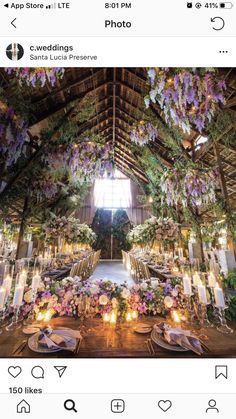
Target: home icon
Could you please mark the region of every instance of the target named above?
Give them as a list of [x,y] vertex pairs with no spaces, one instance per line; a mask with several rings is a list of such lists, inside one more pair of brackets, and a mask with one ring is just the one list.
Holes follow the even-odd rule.
[[30,413],[30,405],[23,399],[17,406],[17,413]]

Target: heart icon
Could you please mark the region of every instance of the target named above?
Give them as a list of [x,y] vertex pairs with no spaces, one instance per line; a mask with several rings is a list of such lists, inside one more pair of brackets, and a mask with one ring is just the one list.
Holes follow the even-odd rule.
[[14,378],[15,378],[21,374],[22,370],[20,366],[12,366],[8,368],[8,373]]
[[172,406],[172,402],[169,400],[160,400],[158,403],[159,408],[164,412],[167,412]]

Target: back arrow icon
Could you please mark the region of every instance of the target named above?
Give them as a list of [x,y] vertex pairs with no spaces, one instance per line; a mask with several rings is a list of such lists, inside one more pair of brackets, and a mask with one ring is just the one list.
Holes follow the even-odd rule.
[[15,17],[11,22],[11,25],[14,26],[15,29],[16,27],[14,23],[16,20],[16,19]]
[[213,29],[217,31],[222,30],[224,28],[225,24],[225,22],[223,18],[221,17],[213,17],[215,18],[211,18],[211,22],[215,22],[213,23],[218,22],[220,25],[220,23],[222,24],[218,27],[214,27],[213,25]]

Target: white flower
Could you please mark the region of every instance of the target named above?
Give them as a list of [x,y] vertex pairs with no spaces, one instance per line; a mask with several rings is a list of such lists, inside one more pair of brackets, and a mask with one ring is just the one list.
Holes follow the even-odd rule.
[[178,295],[178,291],[175,289],[173,289],[172,293],[171,293],[173,297],[177,297]]
[[166,307],[167,308],[171,308],[173,305],[173,301],[172,297],[168,296],[167,295],[164,299],[164,303]]
[[93,284],[90,289],[90,293],[93,295],[95,295],[99,293],[99,287],[97,285]]
[[122,294],[122,298],[127,299],[129,298],[130,294],[130,293],[129,289],[125,288],[122,290],[121,296]]
[[153,289],[154,289],[158,288],[159,284],[159,280],[157,279],[155,280],[151,280],[151,285]]
[[140,290],[141,289],[144,291],[146,291],[148,287],[148,284],[146,282],[142,282],[140,286]]
[[112,302],[112,308],[115,309],[118,307],[118,302],[116,298],[112,298],[111,304]]
[[30,303],[32,300],[32,290],[27,291],[24,295],[24,300],[26,303]]
[[100,305],[104,305],[104,306],[108,304],[109,300],[107,296],[105,295],[101,295],[99,298],[99,303]]

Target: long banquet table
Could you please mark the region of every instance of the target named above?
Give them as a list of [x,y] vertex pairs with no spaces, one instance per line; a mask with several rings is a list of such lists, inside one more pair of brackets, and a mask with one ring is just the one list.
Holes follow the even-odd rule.
[[[134,332],[131,326],[127,327],[125,324],[112,331],[105,328],[101,318],[89,319],[85,319],[82,329],[80,321],[72,318],[63,317],[50,320],[50,326],[67,327],[78,330],[82,330],[83,339],[81,344],[80,351],[76,355],[67,351],[63,351],[51,354],[43,355],[43,357],[63,358],[67,357],[90,358],[147,358],[153,356],[157,358],[201,358],[191,352],[180,353],[166,350],[152,343],[155,350],[155,356],[150,353],[146,342],[150,335],[141,335]],[[202,357],[206,358],[217,357],[221,358],[226,357],[231,358],[236,356],[236,327],[234,327],[234,334],[230,335],[223,335],[215,329],[209,329],[204,332],[210,338],[205,342],[210,351],[205,353]],[[4,331],[0,338],[0,357],[13,357],[12,353],[19,343],[28,338],[23,334],[22,329],[19,329],[12,333]],[[41,357],[41,354],[33,352],[26,346],[23,351],[19,356],[33,358]],[[152,325],[162,320],[160,317],[146,317],[142,320]]]

